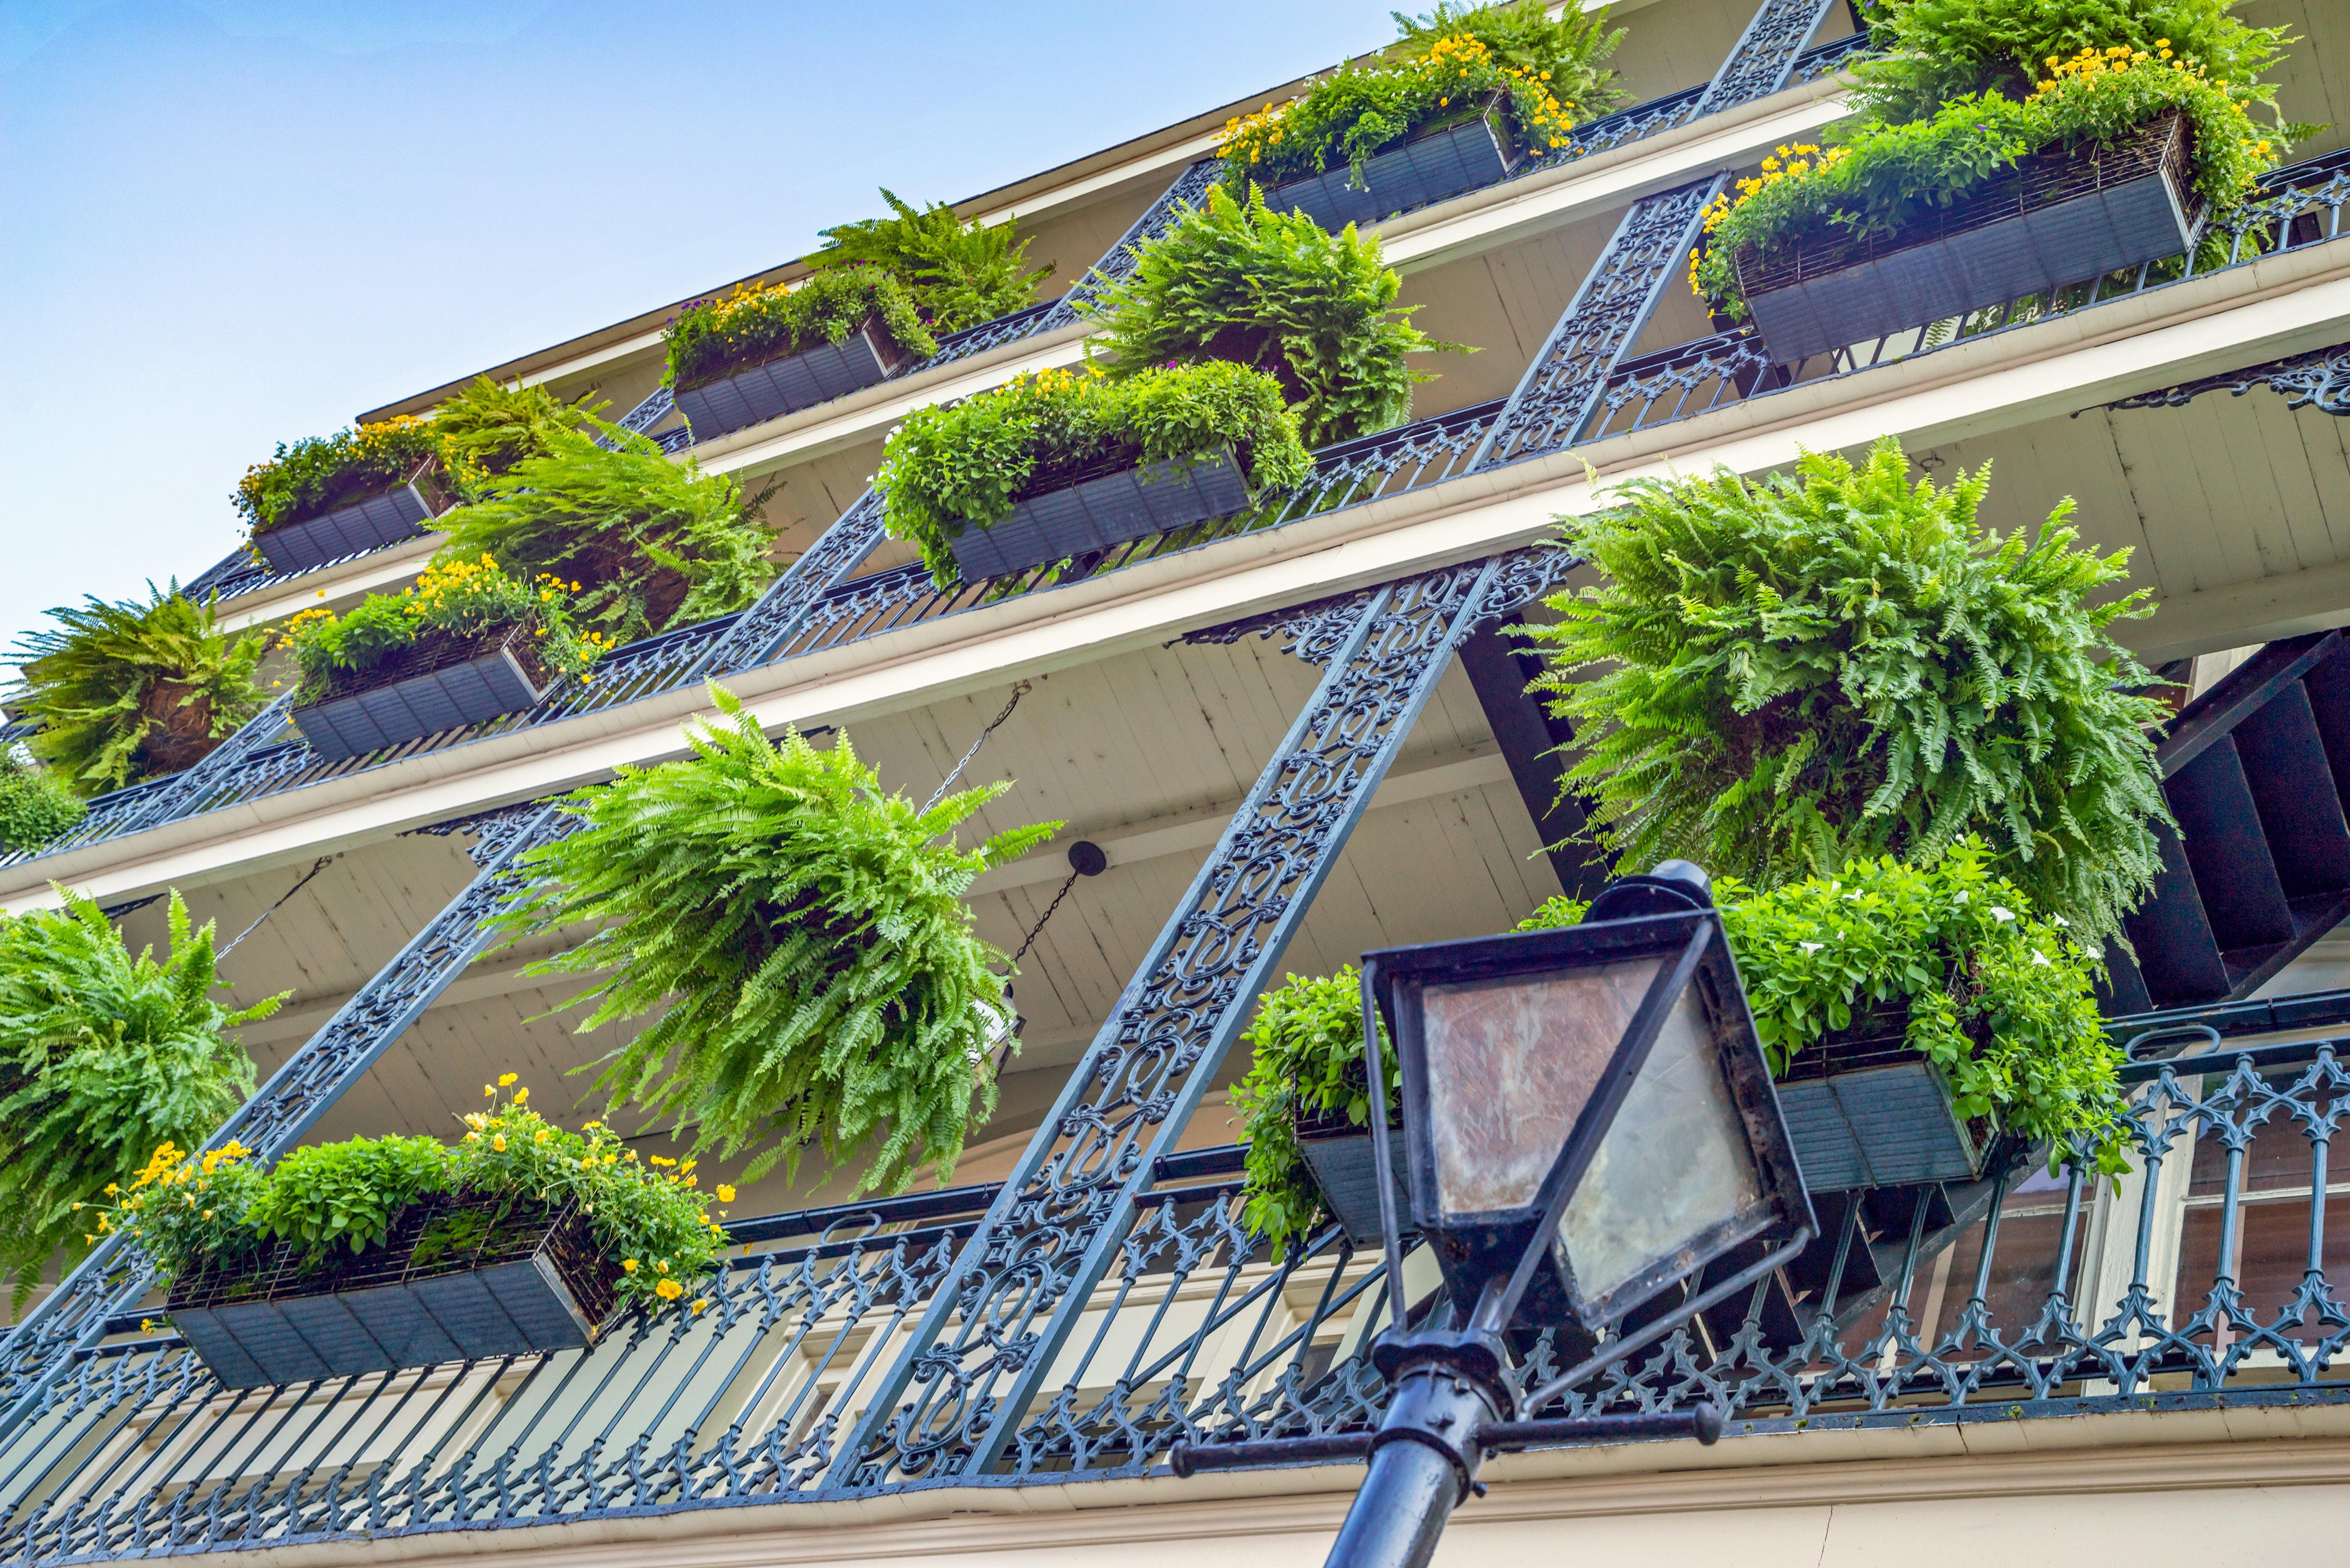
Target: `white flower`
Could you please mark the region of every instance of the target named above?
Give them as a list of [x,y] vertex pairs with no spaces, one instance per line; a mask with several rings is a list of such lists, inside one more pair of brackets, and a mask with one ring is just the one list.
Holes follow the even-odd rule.
[[1806,941],[1801,941],[1798,945],[1804,950],[1808,952],[1820,950],[1825,944],[1817,942]]
[[1856,902],[1862,901],[1864,896],[1856,891],[1843,895],[1846,901],[1852,901]]
[[1961,890],[1954,896],[1954,901],[1960,903],[1965,903],[1970,896],[1967,890]]
[[2033,955],[2033,961],[2035,965],[2042,967],[2053,967],[2051,961],[2044,952],[2034,949]]
[[1998,921],[2003,923],[2013,921],[2016,918],[2013,912],[2001,906],[1994,905],[1990,907],[1991,911]]
[[2069,928],[2071,922],[2060,915],[2051,916],[2054,924],[2060,928]]

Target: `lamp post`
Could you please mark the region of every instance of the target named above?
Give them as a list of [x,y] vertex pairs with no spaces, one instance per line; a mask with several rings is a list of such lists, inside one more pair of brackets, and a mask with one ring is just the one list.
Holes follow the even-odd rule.
[[[1422,1568],[1489,1453],[1533,1443],[1721,1434],[1717,1410],[1554,1420],[1530,1417],[1567,1388],[1647,1346],[1794,1256],[1815,1234],[1814,1216],[1705,873],[1674,860],[1609,884],[1577,927],[1384,950],[1362,961],[1368,1082],[1385,1084],[1379,1023],[1386,1018],[1399,1055],[1411,1220],[1443,1269],[1449,1303],[1416,1327],[1404,1320],[1402,1247],[1386,1115],[1371,1116],[1391,1318],[1371,1354],[1392,1393],[1379,1429],[1367,1435],[1175,1447],[1176,1473],[1365,1454],[1369,1470],[1327,1560],[1333,1568]],[[1575,1365],[1530,1390],[1511,1354],[1511,1332],[1551,1328]],[[1688,1283],[1733,1252],[1750,1261],[1700,1291]]]

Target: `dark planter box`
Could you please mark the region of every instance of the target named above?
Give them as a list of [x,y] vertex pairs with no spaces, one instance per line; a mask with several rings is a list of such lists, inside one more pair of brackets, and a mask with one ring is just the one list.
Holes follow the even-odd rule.
[[1421,207],[1502,182],[1519,160],[1500,123],[1498,110],[1491,108],[1481,118],[1420,135],[1367,160],[1359,185],[1350,183],[1351,171],[1345,166],[1276,186],[1266,194],[1267,206],[1276,212],[1301,211],[1333,233],[1350,223],[1367,226],[1391,214]]
[[1233,453],[1228,450],[1122,469],[1020,501],[1010,516],[991,526],[967,525],[950,545],[965,581],[1019,571],[1240,512],[1251,504],[1245,482]]
[[[1383,1243],[1373,1142],[1368,1127],[1356,1127],[1342,1115],[1326,1117],[1300,1117],[1295,1124],[1296,1138],[1316,1186],[1349,1240],[1359,1248],[1377,1248]],[[1391,1172],[1399,1223],[1409,1230],[1411,1211],[1402,1163],[1400,1128],[1391,1123],[1390,1149],[1396,1162]]]
[[790,356],[743,368],[721,379],[675,393],[675,403],[701,441],[835,399],[885,379],[909,358],[876,316],[840,344],[823,343]]
[[[402,1211],[386,1242],[356,1256],[338,1248],[311,1264],[300,1246],[273,1242],[240,1266],[206,1268],[172,1287],[165,1309],[173,1325],[225,1387],[240,1389],[587,1345],[614,1305],[613,1271],[594,1251],[585,1218],[575,1209],[520,1199],[499,1220],[497,1200],[458,1195],[424,1200]],[[474,1227],[471,1247],[448,1246],[452,1220]],[[428,1239],[438,1239],[442,1251],[420,1264],[416,1254]]]
[[541,700],[550,681],[529,645],[533,629],[525,624],[473,639],[426,636],[407,650],[355,678],[352,688],[333,691],[318,701],[294,707],[291,715],[320,760],[335,761],[528,709]]
[[418,535],[427,522],[446,507],[446,499],[434,483],[429,463],[411,478],[313,516],[255,535],[253,544],[274,571],[286,573],[309,570],[347,556],[369,552]]
[[1774,362],[1787,363],[2178,254],[2193,243],[2202,206],[2189,179],[2189,130],[2176,113],[2159,118],[2116,145],[2036,153],[1938,213],[1889,237],[1803,240],[1762,251],[1743,247],[1733,259],[1740,289]]
[[1808,1188],[1814,1193],[1974,1179],[1981,1171],[1987,1142],[1957,1116],[1942,1074],[1905,1043],[1906,1012],[1871,1014],[1843,1033],[1833,1033],[1798,1055],[1778,1087],[1779,1101]]

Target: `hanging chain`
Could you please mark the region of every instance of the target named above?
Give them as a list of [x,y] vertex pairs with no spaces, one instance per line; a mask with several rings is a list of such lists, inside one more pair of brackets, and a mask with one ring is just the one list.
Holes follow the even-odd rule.
[[320,857],[307,874],[296,882],[291,888],[243,931],[218,951],[217,958],[224,959],[239,944],[336,859],[338,856]]
[[1007,721],[1022,698],[1033,688],[1030,681],[1024,679],[1014,685],[1011,697],[1003,709],[984,729],[925,804],[923,809],[926,813],[939,803],[977,754],[990,735]]
[[1012,957],[1011,962],[1016,968],[1020,960],[1027,952],[1083,873],[1073,869],[1045,911],[1029,931],[1021,946]]

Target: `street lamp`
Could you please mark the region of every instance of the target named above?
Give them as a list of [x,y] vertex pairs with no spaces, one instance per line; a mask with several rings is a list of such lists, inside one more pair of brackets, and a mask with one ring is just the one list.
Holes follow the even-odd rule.
[[[1377,951],[1362,961],[1368,1082],[1384,1084],[1378,1022],[1385,1015],[1399,1052],[1411,1219],[1442,1266],[1449,1304],[1418,1327],[1402,1326],[1402,1245],[1385,1115],[1370,1116],[1393,1326],[1378,1338],[1371,1356],[1393,1391],[1378,1431],[1341,1437],[1175,1447],[1176,1473],[1367,1453],[1371,1467],[1328,1559],[1335,1568],[1421,1568],[1487,1453],[1528,1443],[1692,1435],[1711,1443],[1721,1430],[1718,1411],[1549,1420],[1523,1419],[1575,1384],[1646,1346],[1794,1257],[1815,1234],[1814,1220],[1705,873],[1671,860],[1651,874],[1611,882],[1577,927]],[[1512,1362],[1511,1334],[1546,1328],[1585,1352],[1567,1371],[1530,1391]],[[1751,1260],[1711,1285],[1659,1306],[1660,1298],[1735,1251]]]

